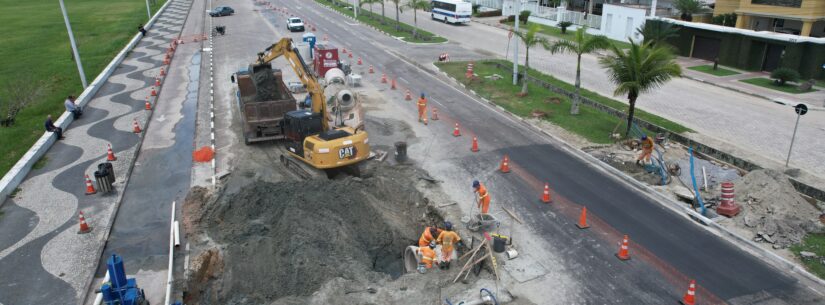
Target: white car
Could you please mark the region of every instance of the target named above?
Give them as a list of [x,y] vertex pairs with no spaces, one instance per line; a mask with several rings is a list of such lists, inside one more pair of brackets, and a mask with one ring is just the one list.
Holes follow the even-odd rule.
[[302,20],[300,18],[296,17],[292,17],[287,19],[287,29],[292,32],[293,31],[304,31],[304,24]]

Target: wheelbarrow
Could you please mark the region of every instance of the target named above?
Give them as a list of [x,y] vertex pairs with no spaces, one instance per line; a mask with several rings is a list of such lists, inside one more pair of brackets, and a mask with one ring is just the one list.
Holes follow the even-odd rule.
[[490,231],[499,227],[500,226],[500,222],[494,215],[490,214],[477,214],[470,216],[462,216],[461,220],[471,232],[476,232],[480,230]]

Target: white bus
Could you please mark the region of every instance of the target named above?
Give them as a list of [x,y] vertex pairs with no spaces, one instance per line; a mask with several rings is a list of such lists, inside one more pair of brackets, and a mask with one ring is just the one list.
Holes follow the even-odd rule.
[[466,23],[470,22],[472,13],[472,5],[471,3],[458,0],[433,0],[431,3],[431,18],[437,20],[441,20],[447,23]]

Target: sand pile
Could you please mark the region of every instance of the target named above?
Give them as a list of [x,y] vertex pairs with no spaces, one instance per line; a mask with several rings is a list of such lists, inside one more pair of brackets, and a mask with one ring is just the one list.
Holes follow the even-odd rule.
[[[414,187],[416,174],[413,169],[405,167],[376,168],[374,176],[368,179],[350,178],[339,180],[318,180],[271,183],[258,182],[245,186],[237,194],[225,194],[217,198],[202,198],[204,193],[194,189],[183,208],[188,232],[203,232],[219,246],[222,259],[217,260],[210,251],[204,261],[222,261],[222,268],[212,268],[221,274],[200,274],[190,286],[188,303],[215,304],[266,304],[280,299],[299,302],[335,278],[368,283],[387,281],[402,274],[401,254],[406,246],[414,243],[425,223],[440,222],[440,217],[424,204],[425,200]],[[192,208],[198,201],[204,202],[202,208]]]
[[823,226],[818,220],[819,210],[800,196],[783,173],[772,170],[756,170],[747,174],[735,185],[736,197],[736,202],[742,206],[742,212],[735,219],[736,226],[747,229],[753,233],[755,241],[771,243],[774,248],[785,248],[793,244],[800,243],[807,233],[823,232]]

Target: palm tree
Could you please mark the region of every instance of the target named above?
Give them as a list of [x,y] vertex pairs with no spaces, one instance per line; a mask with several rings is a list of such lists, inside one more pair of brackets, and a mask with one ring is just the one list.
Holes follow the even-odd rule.
[[402,1],[400,0],[389,0],[394,3],[396,8],[396,24],[395,28],[397,32],[400,28],[400,20],[399,15],[401,12],[402,11],[400,2]]
[[692,14],[697,13],[702,10],[703,4],[698,0],[676,0],[672,5],[681,13],[680,18],[685,21],[692,21]]
[[373,16],[373,12],[372,8],[374,3],[382,3],[382,7],[383,5],[383,0],[360,0],[359,5],[363,7],[363,6],[367,4],[369,5],[370,17],[371,19]]
[[613,95],[627,95],[629,105],[625,137],[628,136],[632,125],[636,101],[639,94],[648,92],[662,85],[672,78],[681,76],[681,69],[675,60],[675,56],[669,47],[647,43],[638,44],[629,39],[630,47],[627,51],[619,49],[615,44],[610,47],[613,54],[600,58],[600,64],[607,70],[608,76],[613,83],[617,85]]
[[525,46],[525,51],[526,55],[525,62],[525,69],[523,70],[522,89],[520,93],[521,96],[527,95],[528,91],[528,81],[527,81],[529,66],[529,49],[537,45],[538,44],[542,44],[546,48],[548,47],[549,43],[547,39],[543,37],[535,34],[538,32],[539,28],[538,24],[532,25],[527,32],[522,31],[514,32],[515,35],[518,36]]
[[646,22],[637,29],[637,33],[643,36],[645,42],[648,42],[653,45],[665,42],[669,39],[679,37],[679,28],[672,25],[671,23],[662,21],[650,21]]
[[412,9],[414,12],[414,22],[413,37],[417,37],[417,10],[425,10],[429,8],[430,4],[429,0],[409,0],[404,6],[404,7]]
[[581,59],[583,54],[590,53],[607,48],[612,44],[606,36],[600,35],[592,36],[586,35],[584,27],[579,27],[575,33],[572,40],[559,40],[553,43],[549,50],[553,53],[568,52],[577,54],[577,64],[575,85],[576,95],[571,106],[570,113],[575,115],[579,114],[581,77]]

